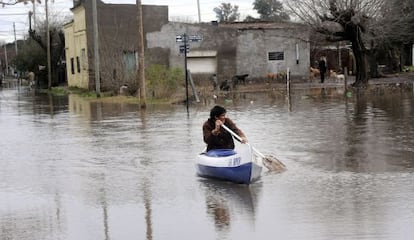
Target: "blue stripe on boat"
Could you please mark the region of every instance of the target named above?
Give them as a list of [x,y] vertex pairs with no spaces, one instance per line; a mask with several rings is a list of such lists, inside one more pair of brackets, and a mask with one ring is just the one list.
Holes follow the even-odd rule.
[[212,149],[206,153],[207,156],[212,157],[224,157],[234,155],[237,153],[232,149]]
[[208,166],[197,164],[198,166],[198,175],[202,177],[207,177],[219,179],[226,180],[237,183],[246,184],[250,184],[251,180],[251,175],[252,163],[250,162],[236,167],[216,167]]

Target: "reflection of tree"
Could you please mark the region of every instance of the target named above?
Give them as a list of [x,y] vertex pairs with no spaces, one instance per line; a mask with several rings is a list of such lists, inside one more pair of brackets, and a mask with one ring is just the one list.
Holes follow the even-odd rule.
[[357,171],[361,169],[361,164],[366,154],[363,147],[360,145],[363,145],[366,139],[364,136],[366,131],[367,119],[366,113],[367,109],[367,103],[366,96],[362,94],[358,94],[356,97],[356,101],[354,107],[354,113],[347,112],[347,120],[346,127],[347,125],[346,135],[347,135],[345,139],[348,147],[347,151],[345,153],[345,158],[344,160],[345,168],[348,168],[353,171]]

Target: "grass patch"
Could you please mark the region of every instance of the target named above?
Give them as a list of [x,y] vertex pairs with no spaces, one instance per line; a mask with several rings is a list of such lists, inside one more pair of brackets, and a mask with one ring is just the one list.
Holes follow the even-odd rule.
[[[89,90],[76,87],[52,87],[54,88],[44,90],[45,93],[49,93],[58,96],[63,96],[71,94],[74,94],[82,98],[87,101],[93,102],[112,103],[120,103],[137,104],[141,104],[140,98],[133,96],[124,96],[118,95],[114,96],[112,92],[101,92],[100,97],[97,96],[96,92],[90,91]],[[149,105],[166,104],[172,104],[178,101],[177,97],[172,97],[168,98],[147,98],[145,102]]]

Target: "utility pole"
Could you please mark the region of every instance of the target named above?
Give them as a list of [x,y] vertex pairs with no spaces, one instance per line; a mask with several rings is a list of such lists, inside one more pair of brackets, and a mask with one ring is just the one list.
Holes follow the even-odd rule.
[[188,72],[187,55],[187,34],[183,34],[184,46],[184,61],[185,75],[185,79],[186,97],[186,107],[188,113],[189,111],[189,101],[188,84]]
[[200,24],[201,22],[201,15],[200,8],[200,4],[199,0],[197,0],[198,12],[198,20]]
[[8,65],[7,50],[7,43],[5,42],[4,46],[5,60],[6,67],[5,72],[6,77],[8,74]]
[[33,30],[37,29],[36,28],[36,19],[35,21],[36,17],[35,5],[36,1],[34,0],[32,1],[33,7]]
[[15,49],[16,57],[18,55],[18,51],[17,42],[16,33],[15,22],[13,22],[14,36],[15,45]]
[[46,22],[46,28],[47,34],[46,38],[47,44],[47,60],[48,78],[48,89],[51,89],[52,85],[51,60],[51,55],[50,36],[49,22],[48,11],[48,0],[45,0],[45,4]]
[[142,9],[142,5],[141,0],[136,0],[136,4],[138,9],[137,13],[138,33],[138,76],[137,76],[139,80],[139,90],[141,105],[142,108],[146,108],[146,94],[145,73],[145,58],[144,47],[145,49],[144,42],[143,24]]
[[97,9],[97,5],[96,0],[92,0],[92,7],[93,23],[94,43],[94,55],[95,75],[95,81],[96,93],[99,98],[100,96],[100,64],[99,45],[99,39],[98,28]]

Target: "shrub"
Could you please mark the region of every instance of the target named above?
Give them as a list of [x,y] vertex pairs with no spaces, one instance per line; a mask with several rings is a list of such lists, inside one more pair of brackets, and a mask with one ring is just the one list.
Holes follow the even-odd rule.
[[163,65],[156,64],[152,65],[146,69],[146,84],[147,90],[149,97],[155,98],[159,99],[168,98],[175,94],[180,84],[184,78],[182,70],[178,68],[174,68],[170,69]]

